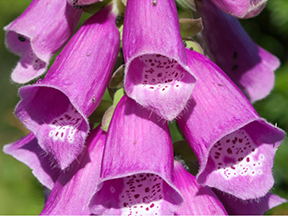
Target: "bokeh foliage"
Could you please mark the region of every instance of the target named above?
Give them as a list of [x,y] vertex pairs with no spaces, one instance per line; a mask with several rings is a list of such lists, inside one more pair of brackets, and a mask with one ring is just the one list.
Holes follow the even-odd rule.
[[[276,72],[276,82],[275,87],[271,94],[264,100],[257,102],[254,105],[260,115],[269,121],[288,132],[288,32],[288,0],[269,0],[267,6],[260,15],[252,19],[241,21],[243,25],[250,35],[258,44],[278,57],[281,61],[282,65]],[[0,152],[0,214],[39,214],[43,208],[44,202],[42,186],[33,176],[30,169],[10,156]],[[11,82],[10,75],[12,69],[20,58],[5,49],[4,40],[5,34],[3,30],[0,36],[0,69],[1,73],[0,80],[0,141],[1,149],[4,144],[10,143],[29,133],[22,125],[13,114],[13,110],[19,99],[17,92],[20,85]],[[288,164],[287,160],[288,152],[288,139],[286,138],[276,155],[274,168],[275,186],[271,191],[287,199],[288,199],[288,174],[287,169]],[[3,27],[20,15],[32,0],[20,0],[6,1],[2,0],[0,3],[0,26]],[[269,211],[268,214],[284,214],[288,215],[288,204],[286,203]]]

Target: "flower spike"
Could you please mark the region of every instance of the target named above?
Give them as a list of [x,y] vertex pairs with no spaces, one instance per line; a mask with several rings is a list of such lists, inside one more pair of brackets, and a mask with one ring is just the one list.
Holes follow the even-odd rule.
[[197,7],[202,17],[203,24],[205,27],[201,34],[203,47],[206,53],[232,80],[252,102],[265,98],[271,91],[274,85],[274,72],[280,65],[279,59],[256,44],[249,36],[236,18],[224,13],[207,0],[202,1],[197,1]]
[[89,117],[99,104],[108,84],[110,76],[118,54],[120,41],[119,36],[119,32],[115,23],[116,16],[111,12],[112,5],[108,5],[96,14],[89,18],[77,32],[58,56],[43,80],[39,80],[36,84],[30,85],[20,88],[19,93],[22,100],[19,103],[16,108],[15,113],[25,126],[35,134],[41,147],[47,152],[52,153],[62,169],[64,169],[81,153],[89,128],[87,117]]
[[106,137],[106,133],[101,130],[99,125],[89,135],[87,139],[87,144],[85,149],[71,165],[68,170],[66,170],[60,174],[42,211],[40,215],[90,215],[91,213],[88,207],[89,202],[95,190],[95,188],[100,179],[100,173],[102,156]]
[[56,162],[51,155],[49,155],[39,146],[36,138],[32,132],[30,134],[11,144],[5,145],[3,149],[4,153],[8,154],[27,165],[32,171],[33,175],[37,178],[40,183],[46,187],[51,190],[53,188],[54,184],[58,177],[61,170],[55,165]]
[[[82,11],[74,8],[66,2],[68,0],[59,0],[55,1],[47,0],[33,0],[23,14],[3,29],[7,32],[6,37],[6,44],[9,49],[16,54],[21,56],[20,60],[16,67],[13,71],[11,76],[13,81],[19,83],[25,83],[43,74],[46,70],[50,60],[51,56],[61,49],[71,36],[76,28],[81,17]],[[42,22],[36,22],[40,20]]]
[[178,123],[182,131],[196,155],[200,163],[200,168],[197,178],[198,183],[216,188],[230,194],[242,199],[255,199],[264,196],[270,190],[274,183],[272,171],[274,155],[277,149],[283,140],[285,135],[283,131],[265,121],[264,119],[260,118],[250,103],[228,77],[212,62],[203,55],[187,49],[188,65],[199,70],[194,72],[198,79],[197,84],[187,110],[183,112],[181,117],[179,117]]
[[107,134],[107,139],[102,162],[101,179],[96,192],[90,202],[90,209],[93,214],[111,214],[115,215],[140,214],[156,214],[161,215],[166,214],[170,215],[174,213],[182,201],[182,197],[173,184],[173,147],[167,123],[160,121],[158,116],[142,107],[133,100],[124,95],[118,104],[113,115]]
[[141,1],[128,1],[126,8],[124,20],[123,39],[123,52],[126,65],[125,70],[124,85],[127,95],[135,100],[144,107],[151,110],[164,119],[169,120],[173,120],[184,108],[191,94],[196,80],[187,65],[186,55],[184,45],[182,41],[179,29],[179,22],[176,8],[174,0],[156,1],[145,0]]

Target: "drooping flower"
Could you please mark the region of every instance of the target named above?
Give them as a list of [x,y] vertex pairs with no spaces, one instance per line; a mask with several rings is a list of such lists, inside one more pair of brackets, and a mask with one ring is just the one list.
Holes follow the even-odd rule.
[[124,85],[127,95],[135,100],[144,107],[151,110],[166,120],[173,120],[185,107],[194,87],[195,79],[191,71],[187,66],[186,54],[179,30],[179,24],[176,6],[174,0],[158,1],[142,0],[144,1],[128,1],[125,12],[123,35],[123,52],[126,65],[125,70]]
[[89,202],[95,190],[96,186],[100,179],[100,175],[101,163],[103,151],[105,145],[106,133],[101,130],[99,125],[89,135],[86,142],[86,148],[71,165],[67,170],[61,172],[41,213],[41,215],[90,215],[91,213],[88,207]]
[[118,104],[115,110],[108,130],[105,148],[102,161],[101,178],[95,194],[90,202],[90,209],[93,214],[100,214],[105,215],[109,214],[120,215],[154,214],[153,215],[173,214],[181,203],[183,199],[173,184],[173,147],[167,123],[159,122],[159,117],[150,111],[142,107],[133,100],[124,95]]
[[242,199],[255,199],[264,196],[270,190],[274,183],[272,171],[274,155],[284,137],[284,132],[278,128],[270,124],[260,117],[246,98],[228,77],[212,62],[203,55],[187,49],[188,66],[199,69],[195,73],[198,79],[193,95],[188,107],[178,119],[178,123],[183,133],[196,155],[200,163],[200,168],[197,178],[198,183],[216,188],[230,194]]
[[48,154],[39,146],[36,138],[32,132],[30,134],[11,144],[5,145],[3,149],[4,153],[11,155],[18,160],[22,162],[28,166],[32,171],[33,175],[38,179],[41,184],[51,190],[53,188],[54,184],[58,177],[61,170],[56,166],[55,167],[55,162],[52,156]]
[[201,186],[196,182],[196,177],[186,171],[182,165],[179,161],[175,160],[174,163],[174,179],[175,185],[179,190],[183,197],[183,203],[179,209],[177,210],[176,215],[227,215],[227,212],[218,198],[210,188]]
[[19,83],[25,83],[43,74],[46,70],[50,60],[51,56],[61,49],[71,36],[76,28],[81,16],[82,11],[74,8],[68,4],[66,0],[59,0],[55,1],[47,0],[33,0],[23,14],[3,29],[7,32],[6,39],[6,43],[9,49],[16,54],[21,56],[20,60],[11,75],[13,81]]
[[236,18],[224,13],[219,9],[209,0],[205,0],[201,1],[197,1],[197,8],[202,18],[203,24],[205,26],[201,34],[202,45],[206,54],[228,75],[250,100],[252,102],[265,98],[271,91],[274,85],[274,71],[279,67],[280,63],[277,58],[256,44],[245,31],[238,20]]
[[39,80],[37,83],[20,88],[19,93],[22,99],[16,108],[15,113],[25,126],[34,133],[38,140],[40,146],[47,152],[52,154],[60,165],[61,169],[65,169],[82,151],[83,145],[89,129],[87,117],[93,112],[100,102],[110,78],[112,70],[116,60],[119,48],[119,32],[115,23],[115,14],[111,12],[113,5],[109,5],[88,19],[73,37],[58,56],[43,80]]
[[264,8],[267,1],[268,0],[239,0],[235,1],[227,0],[211,0],[216,6],[226,13],[227,13],[235,17],[242,18],[248,18],[253,17],[259,14]]
[[264,196],[265,197],[260,197],[259,199],[245,200],[245,201],[217,190],[213,190],[222,203],[227,211],[229,215],[262,215],[267,211],[270,209],[275,207],[287,201],[287,200],[284,199],[274,194],[269,193]]

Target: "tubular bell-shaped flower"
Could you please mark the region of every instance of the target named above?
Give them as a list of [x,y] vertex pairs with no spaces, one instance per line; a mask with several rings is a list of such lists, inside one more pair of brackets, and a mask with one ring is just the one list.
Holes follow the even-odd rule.
[[123,35],[123,52],[126,65],[125,70],[124,85],[127,95],[135,100],[144,107],[151,110],[166,120],[173,120],[185,107],[194,87],[195,79],[191,71],[187,66],[187,62],[185,50],[179,30],[179,24],[176,6],[174,0],[156,1],[145,0],[141,1],[128,1],[125,13]]
[[216,6],[226,13],[239,18],[249,18],[257,15],[262,11],[266,4],[267,0],[238,0],[234,1],[228,0],[211,0]]
[[182,201],[182,197],[173,184],[173,147],[167,123],[160,122],[158,116],[142,107],[133,100],[124,95],[117,106],[111,121],[107,134],[107,139],[102,161],[101,180],[93,197],[90,202],[90,209],[93,214],[133,215],[140,214],[161,215],[166,214],[170,215],[174,213]]
[[42,211],[40,215],[59,215],[63,214],[68,215],[90,215],[91,213],[88,207],[89,202],[95,190],[95,188],[100,179],[100,173],[102,156],[106,137],[106,133],[101,130],[99,126],[90,133],[87,139],[87,144],[85,149],[71,165],[68,169],[64,171],[60,174]]
[[274,184],[272,171],[274,155],[284,137],[284,132],[260,118],[252,106],[246,98],[227,76],[212,62],[204,56],[193,51],[187,50],[188,63],[189,67],[198,68],[195,74],[198,78],[188,109],[184,111],[179,118],[178,123],[184,135],[197,156],[200,163],[200,168],[197,178],[198,183],[216,188],[230,194],[242,199],[254,199],[264,196]]
[[197,1],[197,8],[202,18],[202,22],[205,27],[201,33],[202,38],[201,38],[204,50],[209,57],[224,71],[252,102],[262,99],[268,95],[274,86],[274,71],[279,67],[280,63],[277,58],[253,42],[249,36],[245,31],[237,19],[223,12],[216,7],[208,0],[204,0],[202,1]]
[[19,93],[22,100],[19,103],[16,108],[15,113],[25,126],[34,133],[38,140],[40,146],[47,152],[51,153],[59,164],[61,169],[65,169],[82,151],[83,145],[89,129],[87,117],[93,112],[98,105],[104,93],[117,57],[119,46],[119,32],[115,23],[115,15],[112,11],[112,5],[109,5],[91,17],[83,24],[56,59],[54,63],[43,80],[39,80],[36,84],[30,85],[20,88]]
[[6,43],[9,49],[16,54],[21,56],[20,60],[11,75],[13,81],[19,83],[25,83],[41,75],[45,72],[50,60],[51,56],[61,49],[62,47],[68,40],[76,28],[81,16],[82,11],[74,8],[71,5],[67,4],[67,0],[59,0],[55,1],[47,0],[33,0],[23,14],[3,29],[7,32],[6,39]]
[[286,200],[276,195],[269,193],[263,197],[259,198],[260,199],[244,200],[238,199],[233,196],[227,194],[217,190],[213,190],[219,199],[223,204],[229,215],[262,215],[267,211],[270,209],[275,207],[285,202],[286,202]]
[[49,155],[39,146],[36,138],[32,132],[30,134],[11,144],[5,145],[3,149],[4,153],[8,154],[27,165],[31,169],[34,176],[38,179],[40,183],[46,187],[51,190],[53,188],[54,184],[58,177],[61,170],[55,165],[56,162],[51,155]]
[[203,187],[198,184],[195,176],[186,171],[182,165],[179,161],[175,160],[174,163],[174,179],[175,185],[179,190],[183,196],[184,201],[180,208],[177,210],[176,215],[227,215],[227,213],[221,202],[220,202],[218,198],[211,189],[207,187]]

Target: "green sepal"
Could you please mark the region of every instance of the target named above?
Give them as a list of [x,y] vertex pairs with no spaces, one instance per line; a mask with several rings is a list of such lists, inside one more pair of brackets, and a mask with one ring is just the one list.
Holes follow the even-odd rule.
[[180,31],[182,39],[189,38],[195,35],[201,31],[202,31],[203,27],[202,22],[202,18],[198,18],[200,19],[179,19],[180,27]]
[[112,102],[107,100],[102,100],[96,109],[89,117],[89,122],[94,122],[92,123],[101,122],[103,116],[106,111],[112,104]]
[[113,74],[111,79],[109,83],[109,88],[123,88],[124,84],[123,85],[124,73],[125,66],[123,63]]
[[107,132],[108,129],[115,109],[120,100],[124,94],[124,90],[122,87],[115,92],[113,101],[113,105],[108,108],[102,118],[101,129]]
[[189,40],[185,40],[186,46],[188,48],[191,50],[193,50],[199,53],[204,54],[204,52],[201,46],[195,41],[191,39],[192,40],[187,39]]

